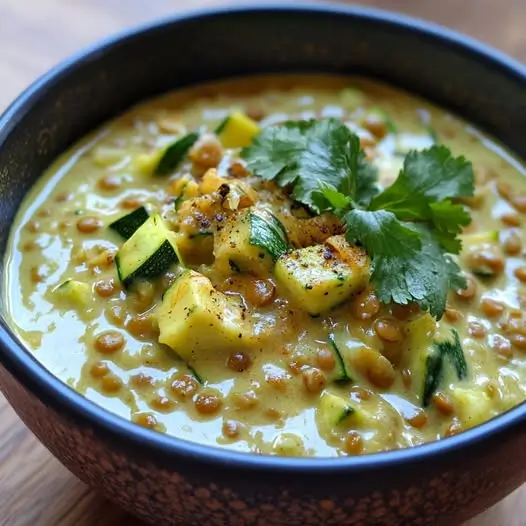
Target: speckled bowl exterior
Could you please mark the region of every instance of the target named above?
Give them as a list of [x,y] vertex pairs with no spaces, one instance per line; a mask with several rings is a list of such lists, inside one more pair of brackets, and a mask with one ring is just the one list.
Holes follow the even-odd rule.
[[[183,441],[134,425],[89,402],[47,372],[17,340],[4,319],[0,317],[0,387],[24,422],[62,463],[85,482],[136,515],[154,524],[213,525],[386,525],[457,524],[484,510],[526,481],[526,404],[518,407],[484,425],[445,440],[415,448],[354,458],[324,459],[296,459],[242,454]],[[500,139],[518,154],[526,158],[526,73],[520,65],[494,51],[444,29],[376,10],[320,5],[249,7],[202,12],[167,20],[111,39],[58,67],[29,88],[0,119],[0,247],[3,252],[14,215],[27,190],[56,156],[99,123],[152,95],[191,83],[250,73],[307,71],[363,74],[389,81],[457,112]]]

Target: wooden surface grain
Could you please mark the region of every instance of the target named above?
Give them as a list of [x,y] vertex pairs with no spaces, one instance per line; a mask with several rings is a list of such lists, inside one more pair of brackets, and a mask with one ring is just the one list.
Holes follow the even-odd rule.
[[[157,18],[183,9],[226,4],[226,0],[157,0],[150,2],[143,0],[0,0],[0,110],[7,106],[11,100],[33,80],[62,59],[97,40],[123,28]],[[139,523],[88,489],[56,461],[25,427],[0,395],[0,526],[139,526]],[[404,12],[449,26],[487,42],[526,62],[526,32],[523,27],[526,20],[526,0],[521,0],[363,0],[359,3]],[[526,526],[526,485],[485,513],[470,522],[468,526]],[[241,3],[233,0],[230,4]]]

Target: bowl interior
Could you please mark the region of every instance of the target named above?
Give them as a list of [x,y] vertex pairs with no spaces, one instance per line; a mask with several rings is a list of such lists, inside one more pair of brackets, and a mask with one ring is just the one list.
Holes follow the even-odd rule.
[[[48,74],[30,88],[0,119],[0,247],[3,252],[16,211],[27,190],[56,156],[96,126],[142,99],[188,84],[238,75],[273,72],[317,72],[366,75],[394,84],[452,110],[495,136],[520,156],[526,157],[526,77],[521,66],[495,52],[440,28],[379,11],[357,8],[302,6],[228,9],[168,20],[140,31],[133,31],[82,54]],[[38,380],[43,398],[58,390],[70,400],[62,402],[70,408],[79,402],[80,396],[63,394],[70,388],[58,385],[17,346],[3,320],[0,332],[5,348],[0,354],[4,364],[19,375],[28,375]],[[498,419],[501,428],[526,414],[525,405]],[[464,434],[475,437],[499,426],[491,423]],[[148,437],[154,433],[134,427],[134,435]],[[85,402],[84,413],[94,414],[93,404]],[[111,427],[118,418],[108,414],[105,418]],[[121,423],[122,431],[131,430],[131,424]],[[0,281],[4,270],[4,262],[0,259]],[[175,439],[163,437],[157,441],[171,441]],[[465,439],[454,436],[451,443]]]

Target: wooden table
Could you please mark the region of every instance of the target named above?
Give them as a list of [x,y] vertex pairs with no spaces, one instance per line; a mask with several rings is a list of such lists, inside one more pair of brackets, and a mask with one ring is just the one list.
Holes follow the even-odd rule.
[[[0,111],[4,108],[26,85],[59,61],[83,47],[122,28],[169,14],[181,9],[225,4],[227,0],[157,0],[150,2],[143,0],[0,0]],[[139,526],[138,522],[89,490],[56,461],[25,427],[0,394],[0,526],[114,526],[118,525]],[[361,0],[361,3],[401,11],[444,24],[470,34],[504,50],[526,62],[526,33],[523,28],[526,17],[526,1],[520,0]],[[526,526],[526,486],[471,522],[468,526]]]

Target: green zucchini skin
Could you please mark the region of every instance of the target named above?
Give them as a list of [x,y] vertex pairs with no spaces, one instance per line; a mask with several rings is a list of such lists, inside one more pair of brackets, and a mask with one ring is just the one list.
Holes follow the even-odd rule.
[[330,333],[328,337],[330,346],[333,352],[336,362],[336,372],[333,378],[333,382],[342,384],[347,383],[352,381],[344,361],[340,350],[337,345],[335,341],[334,334]]
[[258,246],[266,250],[271,256],[273,261],[277,261],[278,258],[289,250],[290,246],[284,226],[281,223],[275,216],[269,213],[264,215],[255,211],[250,213],[250,236],[249,243],[254,246]]
[[423,389],[422,404],[425,408],[429,405],[431,398],[438,388],[439,384],[441,383],[443,370],[443,360],[444,356],[440,350],[432,347],[426,358],[425,367],[426,372]]
[[230,116],[227,116],[221,121],[214,131],[215,134],[218,135],[224,130],[230,118]]
[[199,134],[194,132],[187,135],[179,139],[167,148],[154,171],[154,175],[165,175],[174,170],[186,155],[189,150],[199,138]]
[[457,377],[460,381],[468,377],[468,366],[460,340],[458,333],[454,328],[451,331],[453,338],[452,340],[446,340],[435,343],[444,357],[450,360],[456,372]]
[[115,262],[120,280],[126,289],[138,278],[147,279],[161,274],[177,262],[182,262],[175,243],[171,238],[172,234],[159,214],[154,214],[121,246],[115,258]]
[[127,241],[135,232],[149,217],[148,211],[143,205],[130,213],[120,218],[109,225],[109,228],[116,232]]
[[451,329],[452,338],[434,342],[428,354],[426,361],[426,371],[422,401],[424,408],[428,406],[434,393],[435,393],[442,381],[444,364],[446,360],[449,360],[455,370],[458,379],[462,380],[468,377],[468,367],[458,333],[455,329]]
[[154,254],[132,273],[124,277],[121,273],[121,266],[118,254],[116,257],[116,262],[119,278],[124,287],[128,288],[136,279],[141,278],[147,279],[152,278],[161,274],[169,268],[174,263],[178,261],[177,255],[173,247],[167,239],[156,251]]

